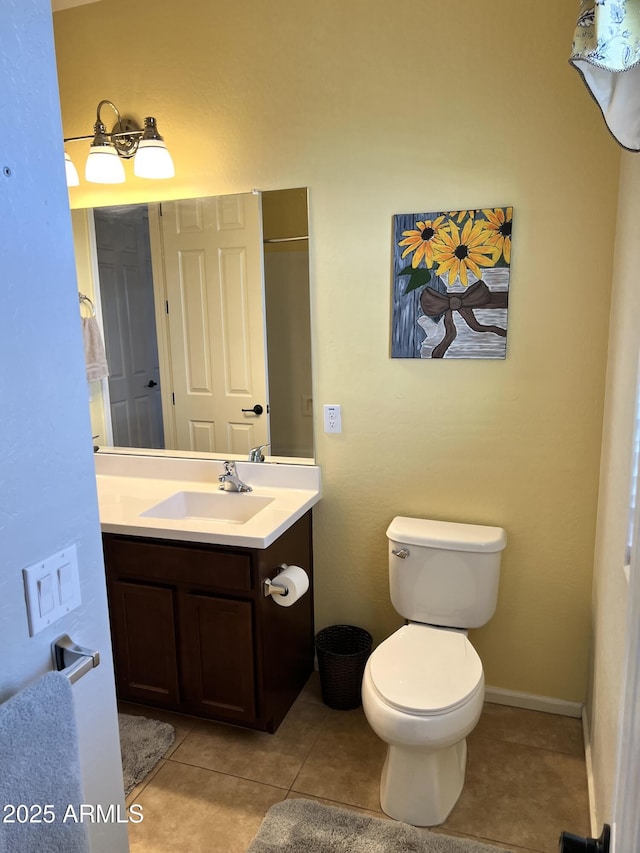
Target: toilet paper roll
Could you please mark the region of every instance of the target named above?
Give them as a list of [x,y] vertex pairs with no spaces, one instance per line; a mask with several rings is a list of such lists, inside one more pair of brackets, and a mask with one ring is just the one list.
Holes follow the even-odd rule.
[[296,565],[290,565],[277,575],[273,580],[286,586],[288,591],[286,595],[272,595],[273,599],[276,604],[283,607],[289,607],[301,598],[307,591],[309,587],[309,578],[305,570]]

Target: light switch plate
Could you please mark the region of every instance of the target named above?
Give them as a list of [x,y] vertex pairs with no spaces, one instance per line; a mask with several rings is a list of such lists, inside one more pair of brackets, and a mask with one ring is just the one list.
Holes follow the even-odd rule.
[[311,417],[313,414],[312,395],[302,395],[301,401],[301,411],[302,415],[306,417]]
[[72,545],[22,570],[29,623],[30,637],[35,635],[81,604],[81,599],[76,547]]

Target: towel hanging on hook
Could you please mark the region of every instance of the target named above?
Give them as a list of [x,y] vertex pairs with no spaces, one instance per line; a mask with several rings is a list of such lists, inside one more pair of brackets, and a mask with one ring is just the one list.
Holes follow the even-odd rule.
[[81,316],[83,342],[87,373],[87,378],[89,382],[108,378],[108,367],[104,343],[96,315],[95,306],[91,298],[79,292],[79,300],[81,311],[83,306],[90,311],[90,316]]

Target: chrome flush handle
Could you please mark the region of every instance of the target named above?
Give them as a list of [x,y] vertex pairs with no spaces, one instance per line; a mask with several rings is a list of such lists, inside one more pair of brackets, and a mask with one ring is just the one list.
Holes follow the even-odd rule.
[[396,556],[402,559],[405,559],[410,556],[410,552],[407,549],[403,548],[402,549],[396,550],[397,549],[392,549],[392,553]]

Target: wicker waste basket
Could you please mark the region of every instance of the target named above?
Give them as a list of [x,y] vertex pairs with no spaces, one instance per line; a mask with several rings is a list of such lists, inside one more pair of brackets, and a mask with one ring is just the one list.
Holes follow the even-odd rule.
[[347,710],[361,706],[361,686],[364,669],[372,648],[372,636],[364,629],[349,625],[335,625],[323,629],[316,634],[315,643],[317,654],[323,702],[332,709]]

